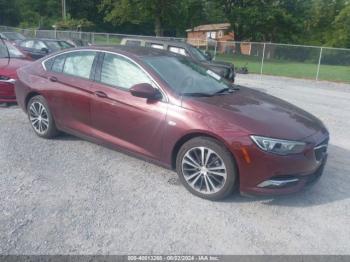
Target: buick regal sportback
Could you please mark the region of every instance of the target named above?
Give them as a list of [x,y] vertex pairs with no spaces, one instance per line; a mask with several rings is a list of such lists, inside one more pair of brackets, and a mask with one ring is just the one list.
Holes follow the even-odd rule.
[[42,138],[53,138],[61,131],[121,150],[176,170],[184,186],[192,193],[206,199],[215,200],[227,197],[235,188],[246,194],[275,194],[295,192],[317,180],[321,175],[327,158],[328,132],[320,120],[308,113],[290,104],[272,96],[241,86],[233,85],[209,69],[187,58],[161,50],[138,47],[119,46],[121,47],[96,47],[75,49],[54,54],[18,70],[19,79],[15,86],[18,103],[28,115],[29,121],[35,133]]

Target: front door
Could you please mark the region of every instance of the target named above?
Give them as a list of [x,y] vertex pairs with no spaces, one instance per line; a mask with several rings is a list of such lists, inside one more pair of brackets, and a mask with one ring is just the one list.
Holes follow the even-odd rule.
[[96,82],[92,85],[91,118],[92,127],[95,129],[96,136],[104,140],[131,151],[156,159],[160,158],[161,147],[167,109],[167,104],[164,99],[156,100],[148,100],[144,98],[136,97],[131,94],[129,90],[133,85],[141,83],[148,83],[155,86],[148,74],[132,61],[125,57],[109,53],[105,53],[96,77]]

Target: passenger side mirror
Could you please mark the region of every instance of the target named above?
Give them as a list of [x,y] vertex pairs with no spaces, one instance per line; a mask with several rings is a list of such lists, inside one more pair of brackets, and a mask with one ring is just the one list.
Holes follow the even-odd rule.
[[147,83],[141,83],[135,85],[130,88],[130,93],[134,96],[149,99],[157,100],[161,99],[162,96],[160,92],[151,85]]

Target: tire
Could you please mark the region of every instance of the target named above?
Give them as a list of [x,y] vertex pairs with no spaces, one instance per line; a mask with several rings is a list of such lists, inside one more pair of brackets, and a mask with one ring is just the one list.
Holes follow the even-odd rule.
[[27,112],[28,118],[33,129],[36,134],[40,137],[49,139],[56,137],[59,133],[56,127],[54,119],[47,103],[44,97],[39,95],[31,98],[28,103],[27,108]]
[[176,170],[183,185],[193,194],[199,197],[210,200],[219,200],[224,198],[233,192],[237,179],[237,167],[234,159],[225,146],[215,139],[207,137],[196,137],[184,143],[177,154],[176,163]]

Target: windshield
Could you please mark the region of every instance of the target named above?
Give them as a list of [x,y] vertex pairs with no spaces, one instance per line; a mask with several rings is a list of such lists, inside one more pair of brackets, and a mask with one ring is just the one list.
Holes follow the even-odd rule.
[[62,49],[58,42],[56,41],[45,41],[45,43],[49,48],[49,49],[53,51],[57,51]]
[[15,32],[3,32],[2,34],[8,39],[12,41],[15,40],[25,40],[25,37],[19,33]]
[[189,48],[189,49],[191,53],[197,60],[202,61],[206,61],[208,60],[206,56],[204,55],[202,51],[192,46],[190,47]]
[[[7,42],[5,42],[6,44],[6,46],[5,45],[3,41],[0,41],[0,58],[8,58],[8,57],[10,53],[10,58],[25,58],[25,55],[14,46],[11,44]],[[7,46],[7,49],[6,47]]]
[[144,57],[143,61],[155,70],[164,81],[177,93],[181,95],[213,95],[223,90],[229,89],[233,86],[220,76],[212,71],[184,57],[176,56],[157,56],[155,57]]
[[64,49],[75,47],[73,45],[69,43],[64,41],[60,41],[59,44],[63,50]]

